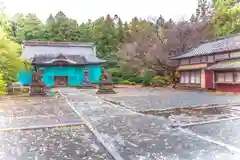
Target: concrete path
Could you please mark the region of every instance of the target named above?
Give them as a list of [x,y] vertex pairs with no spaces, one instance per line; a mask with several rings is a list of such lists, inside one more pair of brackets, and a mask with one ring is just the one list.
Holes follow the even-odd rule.
[[71,89],[60,89],[61,94],[72,108],[81,117],[88,127],[114,158],[118,160],[162,160],[169,159],[173,160],[177,159],[186,160],[213,160],[239,159],[240,149],[233,143],[228,143],[218,138],[213,138],[203,134],[199,134],[196,132],[196,128],[190,129],[181,129],[169,127],[171,122],[164,118],[140,114],[117,105],[112,104],[92,95],[88,94],[83,90]]

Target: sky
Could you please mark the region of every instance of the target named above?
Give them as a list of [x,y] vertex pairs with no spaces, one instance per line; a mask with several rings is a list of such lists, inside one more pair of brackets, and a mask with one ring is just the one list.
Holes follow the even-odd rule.
[[87,21],[89,19],[93,20],[98,18],[107,14],[113,15],[117,14],[124,21],[129,21],[135,16],[143,18],[153,18],[159,16],[160,14],[164,16],[165,20],[171,18],[175,20],[179,20],[190,17],[192,13],[194,13],[197,6],[197,0],[0,0],[4,4],[5,8],[5,12],[10,16],[14,15],[16,13],[35,13],[41,20],[45,21],[51,12],[54,16],[60,10],[64,12],[67,16],[77,20],[79,22]]

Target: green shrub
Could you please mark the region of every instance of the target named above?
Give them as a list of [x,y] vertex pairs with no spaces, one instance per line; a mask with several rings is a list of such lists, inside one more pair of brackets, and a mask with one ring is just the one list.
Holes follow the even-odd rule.
[[124,80],[120,82],[121,84],[130,85],[137,85],[135,84],[137,83],[126,80]]
[[162,78],[165,82],[167,86],[168,85],[172,83],[172,80],[170,76],[162,76]]
[[0,95],[7,93],[6,92],[6,88],[7,86],[4,80],[3,81],[3,76],[0,72]]
[[144,76],[142,78],[142,83],[144,86],[148,86],[152,84],[151,83],[153,77],[153,73],[151,72],[146,72]]
[[142,83],[143,81],[143,77],[137,75],[133,75],[132,77],[128,79],[129,81],[134,82],[138,84]]
[[120,77],[112,77],[112,81],[115,83],[119,83],[124,80]]
[[122,77],[122,70],[118,68],[113,68],[109,69],[109,71],[112,75],[112,77]]
[[161,87],[168,84],[168,83],[165,77],[161,76],[157,76],[153,77],[153,78],[151,82],[151,84],[155,87]]

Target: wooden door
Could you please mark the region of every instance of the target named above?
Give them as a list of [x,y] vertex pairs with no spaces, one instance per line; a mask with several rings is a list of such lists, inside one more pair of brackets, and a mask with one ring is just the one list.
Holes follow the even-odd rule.
[[55,76],[54,79],[54,86],[67,86],[68,84],[68,77],[66,76]]

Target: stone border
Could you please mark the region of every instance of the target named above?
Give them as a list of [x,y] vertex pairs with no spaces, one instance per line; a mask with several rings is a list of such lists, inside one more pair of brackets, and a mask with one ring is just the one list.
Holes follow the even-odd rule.
[[99,132],[95,129],[93,127],[90,122],[87,121],[80,112],[77,111],[74,106],[70,103],[65,95],[59,90],[58,89],[58,93],[65,99],[67,103],[75,112],[75,113],[79,115],[79,116],[83,121],[87,127],[97,139],[100,143],[109,153],[113,158],[113,159],[118,160],[124,160],[121,156],[117,151],[115,148],[111,147],[112,146],[107,143],[109,142],[106,142]]
[[211,120],[203,122],[199,122],[186,124],[180,125],[181,124],[177,125],[179,124],[173,125],[169,125],[173,128],[186,128],[195,126],[199,125],[203,125],[212,123],[216,123],[220,122],[227,121],[239,120],[240,119],[239,115],[238,117],[227,118],[215,120]]
[[27,127],[16,127],[10,128],[0,129],[0,132],[10,132],[22,130],[27,130],[36,129],[51,128],[60,127],[71,126],[86,125],[82,122],[75,122],[73,123],[64,123],[56,124],[40,125],[31,125]]

